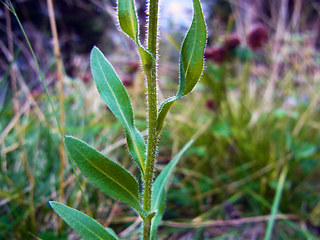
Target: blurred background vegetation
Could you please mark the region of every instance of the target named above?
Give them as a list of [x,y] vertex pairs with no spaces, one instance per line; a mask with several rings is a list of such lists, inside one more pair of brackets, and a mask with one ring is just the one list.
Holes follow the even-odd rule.
[[[206,68],[196,90],[174,106],[167,119],[160,143],[157,167],[160,171],[193,135],[202,132],[181,161],[171,182],[164,219],[159,230],[159,239],[264,239],[268,223],[276,219],[271,239],[320,239],[320,104],[320,53],[320,3],[316,0],[281,0],[277,1],[241,0],[203,0],[209,36],[206,52]],[[79,239],[78,235],[65,225],[48,205],[48,200],[58,200],[74,208],[88,212],[72,170],[72,166],[61,150],[59,134],[35,64],[16,20],[2,4],[0,14],[0,160],[0,239]],[[17,0],[13,3],[34,49],[58,112],[65,114],[65,133],[84,140],[123,165],[132,172],[136,171],[125,147],[124,134],[119,124],[99,97],[89,69],[89,55],[92,47],[97,44],[112,63],[126,87],[133,102],[138,127],[146,136],[145,95],[144,78],[141,72],[139,58],[132,42],[118,30],[115,9],[116,3],[112,0],[54,0],[54,10],[63,65],[62,77],[63,91],[59,91],[57,60],[55,54],[47,2],[43,0]],[[192,0],[162,0],[160,35],[159,96],[161,101],[177,92],[179,47],[192,17]],[[94,218],[105,226],[110,226],[124,239],[137,239],[140,223],[135,213],[121,203],[101,193],[76,169]],[[146,23],[145,0],[136,0],[143,38]]]

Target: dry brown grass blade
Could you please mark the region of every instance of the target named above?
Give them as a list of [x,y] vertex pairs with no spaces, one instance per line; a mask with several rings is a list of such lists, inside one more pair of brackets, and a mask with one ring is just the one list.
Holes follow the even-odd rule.
[[[65,136],[65,122],[64,103],[63,80],[63,68],[60,48],[59,43],[58,34],[56,24],[53,4],[52,0],[47,0],[50,24],[53,38],[54,51],[54,55],[56,60],[57,72],[58,85],[59,101],[59,117],[61,130],[61,134]],[[60,161],[59,178],[59,200],[61,203],[65,203],[64,196],[64,176],[65,164],[67,163],[66,159],[64,146],[62,137],[59,144],[59,157]],[[62,226],[62,219],[60,222],[60,226]]]
[[29,110],[31,103],[29,102],[25,102],[23,106],[21,107],[19,113],[18,111],[7,125],[2,132],[0,136],[0,146],[3,143],[5,138],[13,128],[16,124],[21,115]]
[[[27,85],[24,81],[21,73],[18,67],[13,63],[11,67],[14,73],[18,84],[19,84],[22,91],[26,96],[27,97],[27,101],[31,102],[31,103],[34,107],[35,112],[40,121],[46,126],[48,126],[45,116],[42,112],[39,106],[30,92],[30,91]],[[11,59],[13,59],[13,54],[11,54],[9,50],[4,44],[1,40],[0,43],[0,49],[2,50],[6,57],[9,62],[11,62]]]
[[292,155],[293,154],[288,154],[278,159],[277,161],[267,165],[249,176],[233,182],[224,186],[218,187],[206,192],[201,194],[202,195],[195,195],[194,197],[195,199],[200,197],[205,198],[205,197],[209,197],[217,193],[224,191],[228,191],[233,190],[253,180],[262,176],[280,166],[287,163],[287,161],[291,159]]
[[[243,218],[232,220],[217,220],[213,221],[195,222],[184,222],[166,221],[162,222],[162,225],[177,228],[193,228],[212,227],[233,226],[238,226],[244,224],[262,222],[269,221],[269,220],[271,216],[270,215],[266,215],[264,216],[260,216]],[[275,216],[276,221],[277,220],[299,220],[298,216],[290,214],[279,214]]]

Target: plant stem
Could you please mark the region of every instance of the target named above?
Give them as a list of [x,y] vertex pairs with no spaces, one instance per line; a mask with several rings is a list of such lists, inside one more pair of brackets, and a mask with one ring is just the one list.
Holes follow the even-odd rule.
[[[149,7],[149,16],[148,39],[148,48],[149,52],[153,55],[153,59],[151,71],[151,74],[147,76],[147,93],[148,101],[147,99],[148,109],[148,134],[147,151],[146,172],[144,178],[144,209],[149,212],[151,209],[151,200],[152,186],[154,173],[156,153],[157,143],[156,125],[157,117],[157,57],[158,35],[157,37],[158,29],[158,0],[150,0]],[[142,236],[144,240],[149,240],[150,238],[151,218],[147,216],[144,220],[143,232]]]

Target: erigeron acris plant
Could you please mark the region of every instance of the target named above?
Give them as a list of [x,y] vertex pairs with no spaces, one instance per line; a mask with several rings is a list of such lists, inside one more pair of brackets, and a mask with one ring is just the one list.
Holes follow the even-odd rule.
[[[118,0],[118,11],[119,25],[123,32],[135,42],[140,55],[143,71],[146,78],[147,92],[147,108],[148,134],[146,143],[135,124],[133,110],[130,100],[125,88],[112,66],[97,47],[93,47],[90,60],[92,74],[101,98],[120,122],[125,131],[128,149],[133,160],[137,165],[140,171],[142,187],[140,187],[137,179],[123,167],[105,156],[84,142],[74,137],[68,136],[63,137],[68,156],[73,159],[86,178],[103,192],[119,200],[133,208],[139,215],[144,223],[140,238],[144,240],[155,239],[158,226],[161,220],[165,209],[166,187],[170,175],[184,151],[192,144],[192,140],[185,145],[183,149],[179,152],[154,180],[157,146],[167,113],[175,101],[191,92],[199,80],[203,70],[204,62],[203,58],[207,35],[206,26],[201,6],[200,0],[193,0],[193,8],[194,12],[191,26],[181,46],[179,67],[180,79],[179,89],[176,95],[167,99],[158,108],[157,101],[157,88],[158,42],[159,38],[158,31],[158,17],[159,5],[158,0],[149,0],[148,5],[149,10],[148,29],[147,33],[148,41],[145,47],[139,40],[139,27],[134,0]],[[84,238],[89,240],[96,239],[119,239],[113,230],[105,228],[94,219],[83,213],[60,203],[51,201],[50,205],[61,218]],[[15,16],[28,42],[29,47],[34,57],[48,96],[49,94],[42,74],[28,39],[12,5],[10,1],[8,7]],[[54,113],[54,107],[49,97],[50,103]]]

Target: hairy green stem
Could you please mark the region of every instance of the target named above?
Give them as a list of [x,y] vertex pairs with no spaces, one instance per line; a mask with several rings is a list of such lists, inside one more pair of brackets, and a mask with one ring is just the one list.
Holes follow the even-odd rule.
[[[144,209],[149,212],[151,209],[151,198],[153,179],[155,163],[157,143],[156,125],[157,121],[157,45],[158,35],[157,37],[158,29],[158,0],[150,0],[149,7],[149,16],[148,39],[148,48],[149,52],[153,55],[153,60],[151,70],[151,74],[147,76],[147,80],[148,114],[148,134],[147,151],[146,172],[144,178]],[[151,217],[146,217],[144,220],[143,232],[142,236],[144,240],[150,240]]]

